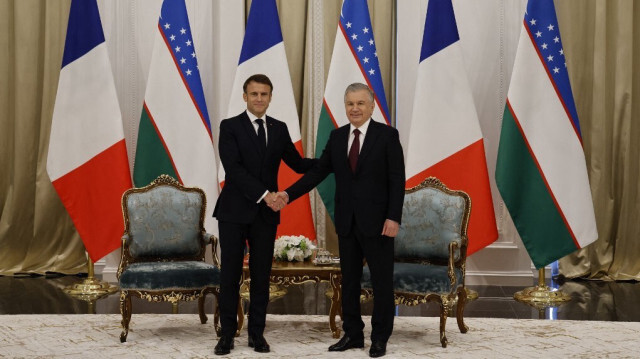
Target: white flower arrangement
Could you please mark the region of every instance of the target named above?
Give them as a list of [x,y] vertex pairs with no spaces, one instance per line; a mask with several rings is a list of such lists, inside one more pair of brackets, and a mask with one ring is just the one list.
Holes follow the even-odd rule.
[[277,238],[274,245],[274,258],[279,261],[303,261],[311,256],[313,251],[316,247],[309,239],[303,236],[282,236]]

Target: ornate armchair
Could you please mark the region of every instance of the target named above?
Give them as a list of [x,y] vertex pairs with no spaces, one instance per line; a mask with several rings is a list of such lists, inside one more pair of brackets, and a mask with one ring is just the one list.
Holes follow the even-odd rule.
[[[122,196],[122,207],[125,223],[125,232],[122,238],[122,255],[117,274],[121,290],[120,303],[123,330],[120,336],[120,342],[126,342],[132,312],[131,297],[134,296],[154,302],[170,301],[176,313],[179,300],[189,301],[197,299],[201,324],[208,321],[204,311],[204,298],[209,293],[216,295],[216,305],[214,317],[214,325],[219,335],[219,320],[218,301],[220,272],[216,254],[217,240],[215,236],[205,233],[203,225],[206,202],[205,193],[199,188],[186,188],[169,176],[162,175],[146,187],[129,189]],[[213,265],[204,262],[206,244],[212,244]]]
[[[419,185],[406,191],[403,209],[402,224],[395,240],[394,288],[396,304],[412,306],[433,301],[440,305],[440,340],[442,347],[446,347],[447,343],[445,328],[447,317],[456,306],[457,325],[463,334],[469,330],[462,320],[467,293],[465,287],[465,269],[467,242],[467,229],[471,205],[469,196],[464,192],[450,190],[436,178],[429,177]],[[362,281],[363,295],[366,299],[373,296],[369,269],[364,267]]]

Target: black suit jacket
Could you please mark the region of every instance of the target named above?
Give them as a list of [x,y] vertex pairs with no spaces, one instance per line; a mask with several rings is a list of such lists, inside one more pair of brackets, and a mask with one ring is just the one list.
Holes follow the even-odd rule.
[[267,146],[266,151],[263,155],[259,149],[257,134],[246,112],[243,112],[235,117],[223,120],[220,125],[219,148],[219,155],[225,170],[225,182],[216,204],[213,215],[220,221],[243,224],[252,223],[257,215],[262,215],[268,223],[279,224],[280,216],[279,212],[273,212],[263,201],[256,203],[265,191],[278,191],[277,177],[280,164],[282,160],[297,173],[304,173],[314,165],[317,160],[302,158],[292,142],[286,124],[266,115]]
[[370,236],[379,235],[382,231],[385,219],[390,219],[400,223],[404,197],[405,175],[403,153],[397,129],[371,120],[359,155],[356,172],[352,172],[348,160],[348,141],[350,133],[350,126],[346,125],[332,131],[317,165],[286,190],[292,201],[314,188],[330,173],[334,172],[336,181],[335,208],[335,224],[338,235],[347,235],[351,230],[354,217],[363,233]]

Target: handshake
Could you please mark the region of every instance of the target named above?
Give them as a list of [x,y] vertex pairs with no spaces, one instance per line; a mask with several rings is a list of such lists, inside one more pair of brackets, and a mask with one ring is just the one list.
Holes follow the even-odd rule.
[[286,206],[289,201],[289,195],[285,192],[269,192],[264,198],[265,203],[275,212],[279,211]]

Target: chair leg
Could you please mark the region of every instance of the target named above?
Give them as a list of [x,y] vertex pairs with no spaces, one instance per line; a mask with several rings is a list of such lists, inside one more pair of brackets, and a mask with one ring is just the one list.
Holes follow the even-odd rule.
[[219,291],[214,291],[215,300],[216,302],[214,308],[214,327],[216,334],[217,337],[221,337],[220,315],[219,302]]
[[242,305],[242,299],[243,298],[239,297],[237,312],[238,320],[238,328],[235,336],[237,337],[239,336],[244,324],[244,311]]
[[128,336],[129,326],[130,321],[132,312],[131,303],[131,298],[126,290],[122,290],[120,297],[120,307],[122,318],[121,324],[123,329],[121,333],[120,338],[121,343],[126,342],[127,336]]
[[440,307],[440,341],[443,348],[446,348],[448,342],[446,337],[445,330],[446,322],[448,314],[451,309],[450,305],[448,303],[447,298],[441,298]]
[[206,297],[207,291],[203,290],[200,295],[198,299],[198,307],[201,324],[205,324],[207,322],[208,318],[205,312],[204,305]]
[[469,328],[465,325],[463,317],[464,309],[466,303],[466,299],[467,295],[465,288],[458,288],[458,301],[456,309],[456,317],[459,329],[461,333],[467,333]]

